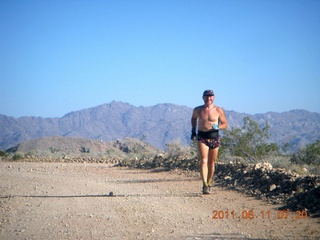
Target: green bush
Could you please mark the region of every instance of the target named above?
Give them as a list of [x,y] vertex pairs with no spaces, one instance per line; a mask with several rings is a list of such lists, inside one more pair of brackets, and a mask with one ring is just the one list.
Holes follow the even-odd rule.
[[23,159],[23,155],[19,153],[15,153],[12,158],[14,159],[12,160],[18,160]]
[[0,157],[4,157],[8,156],[7,152],[0,150]]
[[247,160],[249,162],[254,163],[262,160],[270,155],[274,155],[279,153],[279,146],[275,143],[268,143],[267,140],[269,139],[270,135],[269,131],[270,127],[267,122],[264,127],[258,126],[260,125],[249,117],[245,117],[243,121],[243,126],[240,128],[233,128],[230,130],[225,130],[224,135],[221,140],[222,144],[222,153],[227,151],[233,156],[240,157]]
[[291,165],[292,165],[290,161],[290,156],[288,155],[270,155],[270,156],[264,159],[264,161],[268,161],[274,168],[285,168],[285,169],[289,170]]
[[49,149],[52,154],[55,153],[59,152],[61,150],[53,147],[50,147]]
[[290,159],[292,163],[297,164],[303,165],[304,164],[319,166],[320,164],[320,140],[317,140],[316,142],[306,145],[306,147],[300,150],[294,154],[292,155],[291,159]]

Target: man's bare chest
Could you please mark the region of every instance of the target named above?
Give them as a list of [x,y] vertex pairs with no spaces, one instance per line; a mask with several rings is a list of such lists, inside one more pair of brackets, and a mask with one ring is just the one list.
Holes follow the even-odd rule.
[[208,109],[201,109],[199,116],[199,119],[203,121],[207,121],[214,122],[218,121],[219,115],[218,111],[214,108],[215,109],[206,110]]

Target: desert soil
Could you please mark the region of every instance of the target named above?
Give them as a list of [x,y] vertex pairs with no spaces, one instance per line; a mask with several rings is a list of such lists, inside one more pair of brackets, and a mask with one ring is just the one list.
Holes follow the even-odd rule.
[[156,170],[144,170],[114,167],[110,164],[19,162],[0,162],[0,239],[124,239],[275,239],[320,239],[320,221],[294,212],[279,212],[275,206],[237,192],[215,186],[211,195],[201,195],[201,182],[197,173],[183,173],[176,171],[171,172]]

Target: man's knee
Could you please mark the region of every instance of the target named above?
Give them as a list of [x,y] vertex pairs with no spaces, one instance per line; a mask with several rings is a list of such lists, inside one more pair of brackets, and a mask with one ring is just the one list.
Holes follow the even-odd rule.
[[208,160],[204,158],[205,159],[200,159],[200,164],[201,166],[205,166],[208,165]]
[[214,168],[215,164],[215,161],[211,161],[207,163],[209,169],[210,168]]

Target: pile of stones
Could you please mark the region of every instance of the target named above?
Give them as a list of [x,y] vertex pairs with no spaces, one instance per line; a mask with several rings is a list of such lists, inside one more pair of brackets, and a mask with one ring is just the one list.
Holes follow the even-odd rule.
[[[314,217],[320,217],[320,176],[301,176],[293,172],[278,168],[274,169],[269,162],[253,164],[231,163],[226,164],[220,163],[216,163],[215,180],[217,185],[224,188],[233,189],[250,195],[263,200],[271,204],[279,204],[283,205],[283,209],[290,209],[291,211],[304,210]],[[138,160],[120,161],[117,166],[125,166],[145,169],[162,168],[165,170],[173,170],[178,169],[190,171],[199,171],[199,164],[197,159],[191,159],[183,156],[167,157],[163,155],[157,155],[152,160],[146,159]]]
[[116,166],[124,166],[134,168],[148,169],[161,168],[168,171],[171,170],[179,169],[186,170],[197,170],[199,167],[198,161],[195,159],[191,159],[185,156],[180,155],[167,157],[166,158],[165,154],[157,154],[154,158],[150,159],[146,158],[138,159],[140,160],[134,159],[124,161],[120,161],[118,165]]
[[271,164],[267,162],[263,163],[254,164],[218,164],[216,170],[216,181],[221,187],[226,187],[240,191],[266,201],[272,204],[284,204],[283,209],[289,209],[293,211],[304,210],[316,217],[320,217],[320,176],[302,176],[284,169],[273,169]]

